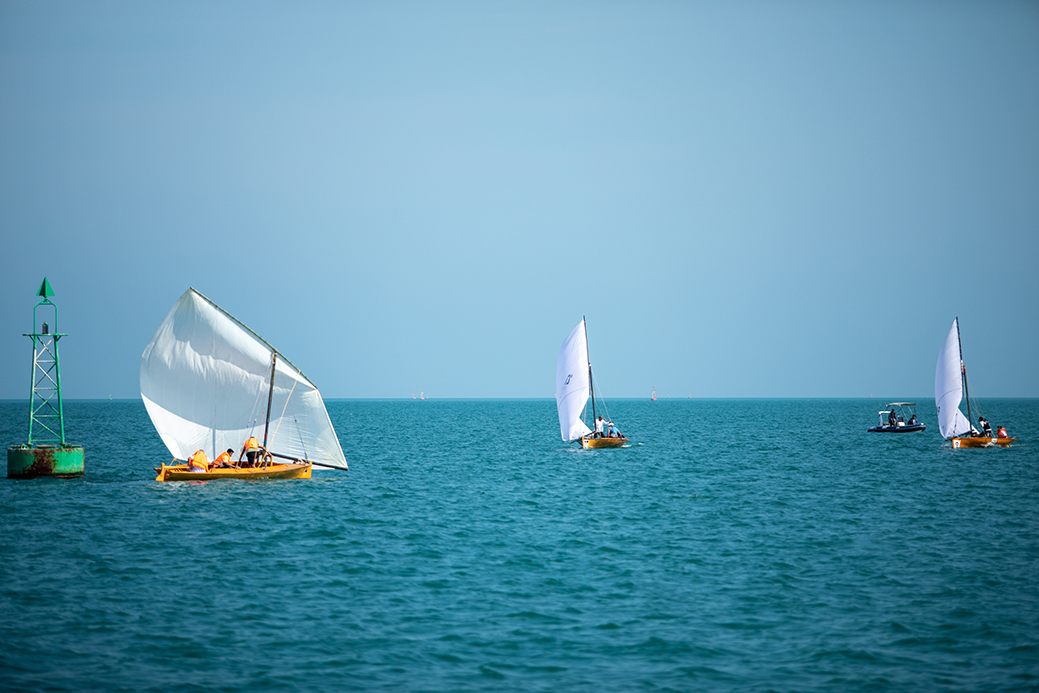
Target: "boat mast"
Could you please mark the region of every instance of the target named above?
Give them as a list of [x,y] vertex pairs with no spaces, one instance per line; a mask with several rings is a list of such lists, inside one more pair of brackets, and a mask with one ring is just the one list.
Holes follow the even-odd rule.
[[275,371],[278,352],[273,349],[272,360],[272,364],[268,402],[265,425],[263,444],[264,449],[267,449],[269,425],[273,394]]
[[589,376],[589,384],[593,410],[593,430],[596,420],[596,410],[594,394],[594,388],[592,378],[592,373],[590,361],[590,353],[588,345],[587,326],[585,316],[582,316],[582,321],[584,325],[586,341],[586,361],[588,362]]
[[961,372],[961,379],[964,390],[965,399],[967,400],[968,417],[968,422],[973,429],[973,423],[971,413],[970,401],[964,362],[963,363],[962,350],[962,345],[960,339],[960,333],[958,319],[958,315],[956,320],[958,347],[959,349]]

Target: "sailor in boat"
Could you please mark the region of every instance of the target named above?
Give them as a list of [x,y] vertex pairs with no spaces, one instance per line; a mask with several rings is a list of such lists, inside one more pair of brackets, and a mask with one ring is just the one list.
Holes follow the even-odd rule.
[[208,472],[210,467],[208,459],[204,451],[199,449],[187,460],[187,471],[197,473],[203,473]]
[[[256,457],[260,450],[260,447],[258,441],[254,436],[250,436],[244,443],[242,451],[239,456],[238,462],[239,466],[254,467],[256,462]],[[247,459],[247,463],[243,466],[242,461],[243,456]]]
[[1005,427],[1000,426],[997,430],[997,437],[1003,439],[1007,438],[1008,436],[1007,432],[1005,428]]
[[595,422],[595,429],[593,438],[600,438],[604,436],[606,423],[601,415],[599,415]]
[[981,427],[981,432],[983,437],[993,437],[993,434],[991,426],[987,419],[983,416],[979,414],[979,424]]
[[233,449],[229,448],[215,459],[211,465],[211,468],[231,468],[233,465],[231,458],[233,454]]

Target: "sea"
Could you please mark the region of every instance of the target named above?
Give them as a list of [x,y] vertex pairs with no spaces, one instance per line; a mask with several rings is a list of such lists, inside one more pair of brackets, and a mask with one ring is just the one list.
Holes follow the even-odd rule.
[[[171,459],[139,401],[67,401],[66,438],[85,447],[86,473],[82,479],[0,480],[0,691],[576,691],[1038,691],[1039,677],[1039,399],[981,399],[986,418],[1019,438],[1010,449],[953,449],[938,433],[933,401],[921,400],[917,412],[927,431],[910,434],[867,434],[886,401],[866,399],[623,399],[608,402],[609,415],[632,441],[623,449],[585,450],[561,441],[554,400],[332,400],[325,402],[351,469],[317,471],[310,480],[157,483],[153,468]],[[28,403],[0,401],[0,440],[19,445],[27,436]]]

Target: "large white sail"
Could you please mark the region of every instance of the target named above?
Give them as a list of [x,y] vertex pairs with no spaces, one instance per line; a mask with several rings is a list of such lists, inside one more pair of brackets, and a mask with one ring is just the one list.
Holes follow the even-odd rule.
[[562,438],[568,442],[579,439],[591,432],[582,418],[590,393],[589,370],[585,323],[583,318],[563,342],[558,356],[555,394]]
[[935,383],[935,397],[939,427],[943,438],[949,438],[961,435],[971,430],[971,424],[959,409],[963,394],[958,323],[958,317],[953,323],[940,352],[936,366]]
[[[200,448],[212,459],[227,448],[240,451],[246,439],[255,435],[262,443],[270,389],[273,348],[233,317],[190,287],[178,300],[154,334],[143,353],[140,371],[141,395],[153,424],[174,458],[184,460]],[[348,466],[321,397],[315,385],[278,352],[276,363],[267,448],[274,453],[343,469]]]

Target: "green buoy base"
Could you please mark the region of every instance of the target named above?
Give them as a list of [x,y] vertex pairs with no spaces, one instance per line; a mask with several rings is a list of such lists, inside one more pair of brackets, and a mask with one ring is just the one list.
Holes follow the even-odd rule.
[[22,446],[8,448],[8,478],[23,479],[50,476],[48,477],[69,478],[84,476],[84,449],[80,446],[64,445],[66,446],[46,445],[31,447]]

